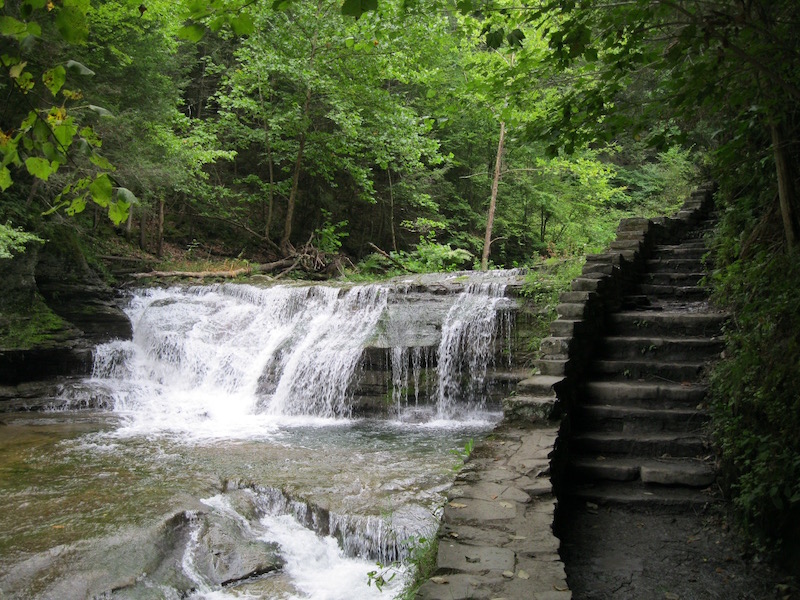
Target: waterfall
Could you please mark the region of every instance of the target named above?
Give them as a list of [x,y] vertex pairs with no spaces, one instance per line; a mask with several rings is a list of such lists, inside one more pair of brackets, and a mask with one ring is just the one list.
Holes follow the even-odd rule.
[[497,281],[454,286],[444,293],[410,292],[410,286],[368,285],[348,287],[283,285],[266,288],[238,284],[143,290],[134,294],[127,309],[134,328],[133,340],[111,342],[96,348],[92,380],[107,389],[109,405],[145,430],[189,430],[197,434],[222,435],[255,429],[263,432],[278,420],[298,418],[347,418],[353,416],[355,393],[364,401],[369,378],[363,367],[370,348],[385,348],[384,365],[371,373],[373,412],[382,394],[387,400],[383,409],[399,414],[424,402],[435,402],[437,419],[453,419],[466,406],[483,407],[487,370],[493,362],[504,309],[505,284]]
[[483,390],[488,369],[495,357],[495,344],[500,330],[498,323],[503,321],[499,311],[505,302],[505,284],[496,282],[470,284],[457,298],[448,312],[442,328],[441,339],[438,350],[438,385],[437,414],[439,418],[452,418],[459,404],[483,404]]

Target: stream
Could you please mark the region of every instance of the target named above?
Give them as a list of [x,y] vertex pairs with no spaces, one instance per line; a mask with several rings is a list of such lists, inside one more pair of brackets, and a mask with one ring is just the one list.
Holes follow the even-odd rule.
[[[92,378],[66,384],[48,411],[3,414],[0,430],[0,598],[254,598],[344,600],[395,597],[408,577],[416,548],[435,533],[445,493],[461,463],[464,445],[487,434],[501,417],[492,377],[509,332],[514,301],[504,297],[505,278],[495,275],[488,280],[467,282],[433,295],[412,286],[279,286],[267,288],[235,284],[135,291],[125,308],[134,327],[133,340],[111,342],[96,348]],[[369,578],[379,562],[397,575],[380,591]]]

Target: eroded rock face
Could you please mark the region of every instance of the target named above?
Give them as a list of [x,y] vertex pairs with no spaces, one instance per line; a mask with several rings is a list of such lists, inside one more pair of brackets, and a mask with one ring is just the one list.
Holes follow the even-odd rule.
[[42,248],[37,244],[29,244],[25,252],[15,255],[12,259],[0,260],[0,279],[3,283],[3,293],[0,297],[0,402],[15,398],[13,387],[30,382],[40,382],[71,375],[85,375],[91,373],[92,349],[96,344],[117,338],[130,338],[131,326],[126,315],[116,304],[114,291],[99,278],[86,262],[78,247],[74,233],[65,228]]

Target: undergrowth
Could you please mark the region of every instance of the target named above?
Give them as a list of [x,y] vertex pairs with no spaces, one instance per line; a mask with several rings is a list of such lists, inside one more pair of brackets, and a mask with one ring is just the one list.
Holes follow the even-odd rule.
[[773,552],[781,561],[796,561],[800,555],[800,405],[800,295],[800,251],[784,252],[765,242],[753,242],[742,235],[742,215],[731,215],[722,224],[716,261],[722,264],[713,277],[715,300],[731,312],[732,318],[726,329],[726,347],[724,358],[715,368],[711,382],[716,441],[721,452],[723,484],[730,496],[741,528],[759,550]]

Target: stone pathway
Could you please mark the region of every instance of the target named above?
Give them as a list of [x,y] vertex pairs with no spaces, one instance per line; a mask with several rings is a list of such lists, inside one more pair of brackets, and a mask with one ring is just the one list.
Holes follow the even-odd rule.
[[550,479],[550,458],[558,433],[558,424],[524,425],[502,422],[488,439],[478,445],[449,492],[439,537],[438,568],[435,575],[421,587],[416,597],[428,600],[567,600],[571,597],[559,551],[559,542],[552,529],[556,503]]

